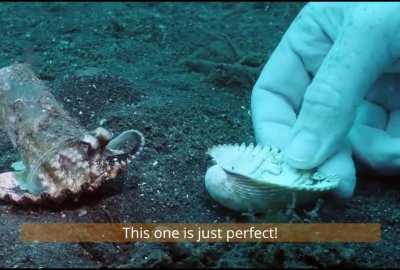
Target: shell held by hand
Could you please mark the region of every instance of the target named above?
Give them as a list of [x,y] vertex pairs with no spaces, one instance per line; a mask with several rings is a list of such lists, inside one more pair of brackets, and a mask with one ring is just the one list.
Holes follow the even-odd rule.
[[225,144],[215,146],[209,149],[207,153],[211,156],[215,165],[209,168],[205,177],[205,185],[208,192],[212,198],[224,206],[233,210],[244,212],[252,212],[257,213],[272,210],[285,209],[291,202],[294,193],[296,197],[297,206],[315,201],[325,193],[336,188],[340,181],[339,177],[332,175],[324,175],[316,170],[300,170],[291,167],[283,161],[282,153],[277,148],[240,144]]

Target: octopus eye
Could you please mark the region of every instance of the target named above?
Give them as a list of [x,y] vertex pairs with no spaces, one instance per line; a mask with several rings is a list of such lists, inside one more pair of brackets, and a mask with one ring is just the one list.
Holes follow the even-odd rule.
[[81,143],[87,146],[88,148],[87,153],[88,151],[88,155],[92,155],[99,147],[99,142],[96,137],[93,136],[89,134],[85,134],[83,138],[81,139]]
[[93,136],[88,134],[85,134],[82,140],[80,141],[87,144],[93,149],[97,149],[99,147],[99,143],[96,137]]
[[97,138],[97,139],[101,146],[105,146],[112,138],[112,133],[107,130],[101,127],[99,127],[94,130],[95,137]]

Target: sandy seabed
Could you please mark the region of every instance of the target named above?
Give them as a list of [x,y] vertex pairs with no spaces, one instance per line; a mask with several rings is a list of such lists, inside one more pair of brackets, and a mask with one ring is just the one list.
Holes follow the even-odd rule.
[[[40,78],[49,82],[56,96],[70,113],[77,118],[89,129],[102,125],[115,133],[132,128],[142,131],[146,137],[147,144],[142,155],[130,166],[129,171],[106,185],[95,195],[57,209],[37,208],[21,208],[3,203],[0,206],[0,267],[223,267],[307,267],[330,266],[365,267],[400,266],[400,201],[399,184],[394,181],[377,177],[359,177],[355,195],[343,208],[324,207],[317,218],[317,222],[377,222],[382,224],[382,240],[374,244],[202,244],[86,244],[22,243],[19,239],[19,226],[23,223],[155,222],[181,222],[194,223],[268,221],[268,217],[238,215],[219,206],[207,195],[202,178],[209,164],[205,151],[216,143],[254,142],[249,111],[251,88],[261,68],[296,14],[302,7],[301,3],[270,4],[266,2],[252,3],[154,3],[57,3],[1,4],[0,9],[1,34],[0,53],[0,66],[6,66],[16,61],[29,63]],[[0,167],[3,171],[9,169],[12,162],[18,159],[18,154],[13,148],[5,133],[1,131],[0,147],[1,153]]]

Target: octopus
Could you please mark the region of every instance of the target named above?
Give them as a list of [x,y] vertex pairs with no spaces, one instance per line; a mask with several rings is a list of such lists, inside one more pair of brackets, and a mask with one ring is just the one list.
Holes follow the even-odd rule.
[[207,151],[208,155],[212,158],[214,165],[207,170],[205,177],[205,187],[212,198],[219,203],[229,209],[240,212],[265,213],[272,210],[273,211],[283,210],[317,202],[328,192],[337,188],[341,179],[336,175],[327,175],[317,170],[319,169],[305,170],[295,169],[284,162],[282,151],[275,147],[249,144],[251,145],[247,145],[243,144],[226,144],[214,146]]
[[7,133],[12,144],[20,154],[21,160],[12,164],[14,170],[0,173],[0,199],[17,204],[41,204],[51,202],[59,203],[63,202],[68,198],[78,199],[83,192],[94,192],[105,182],[116,177],[119,173],[128,168],[129,163],[144,149],[144,136],[136,129],[127,130],[115,137],[103,127],[99,127],[92,131],[87,130],[74,118],[68,113],[52,94],[49,87],[35,75],[28,65],[19,63],[0,69],[0,123]]

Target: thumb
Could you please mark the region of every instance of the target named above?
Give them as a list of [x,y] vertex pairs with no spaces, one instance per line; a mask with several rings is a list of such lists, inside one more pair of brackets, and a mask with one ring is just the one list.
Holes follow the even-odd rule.
[[391,60],[390,55],[387,51],[387,34],[381,26],[382,22],[376,21],[370,17],[363,20],[362,16],[355,20],[345,21],[342,30],[320,67],[312,82],[306,90],[298,118],[292,129],[291,138],[285,152],[287,162],[294,167],[301,169],[308,169],[318,166],[337,150],[338,146],[342,144],[352,125],[356,112],[356,108],[372,84]]

